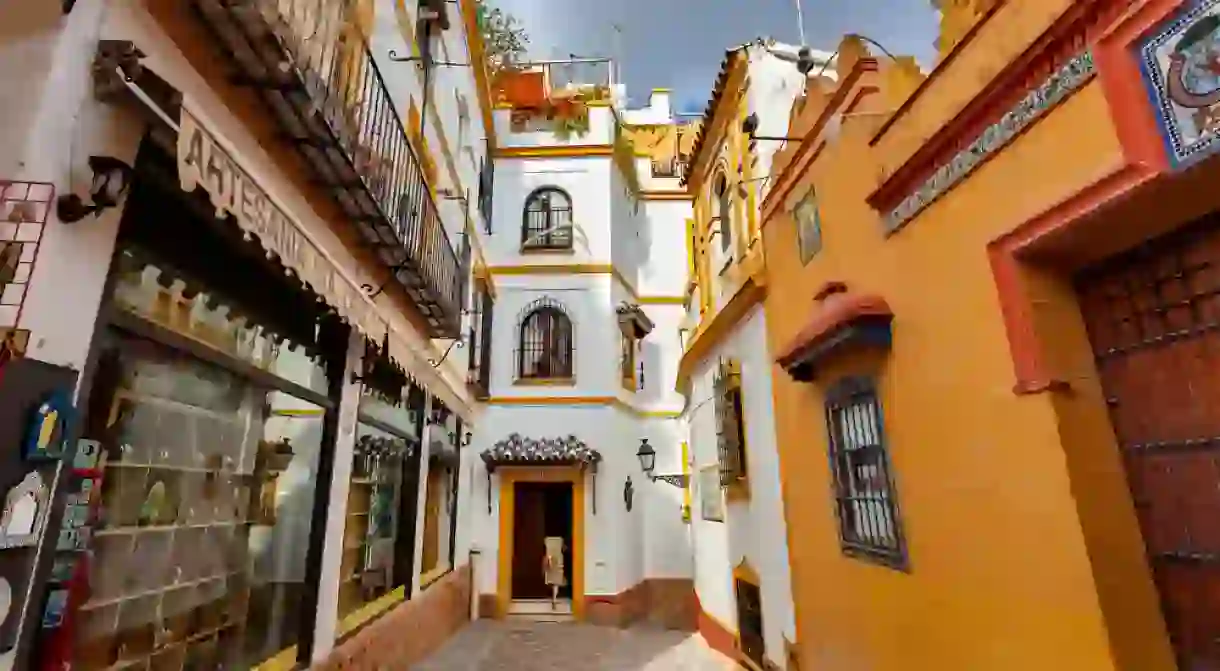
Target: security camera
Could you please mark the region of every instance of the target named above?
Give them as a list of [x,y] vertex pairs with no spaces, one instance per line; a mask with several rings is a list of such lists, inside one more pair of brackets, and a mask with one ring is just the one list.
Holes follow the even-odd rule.
[[742,129],[743,133],[749,136],[753,136],[757,132],[759,123],[757,114],[751,113],[742,121]]
[[811,48],[804,46],[798,50],[798,59],[796,67],[801,74],[807,76],[814,68],[816,64],[813,58]]

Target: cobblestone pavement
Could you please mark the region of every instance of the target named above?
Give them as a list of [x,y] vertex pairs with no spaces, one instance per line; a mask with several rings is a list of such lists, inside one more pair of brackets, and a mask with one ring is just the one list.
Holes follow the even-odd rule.
[[414,667],[412,671],[728,671],[738,668],[729,659],[709,649],[698,634],[650,628],[622,629],[570,623],[480,620],[464,628],[434,656]]

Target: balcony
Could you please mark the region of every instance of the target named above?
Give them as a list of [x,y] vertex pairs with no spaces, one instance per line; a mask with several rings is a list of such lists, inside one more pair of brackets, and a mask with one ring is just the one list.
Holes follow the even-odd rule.
[[348,3],[307,0],[191,0],[236,67],[240,82],[258,91],[286,137],[310,165],[319,183],[330,190],[347,217],[357,223],[364,241],[373,248],[424,315],[432,338],[457,338],[460,332],[461,294],[467,269],[460,261],[440,219],[433,196],[402,121],[365,40],[373,20]]

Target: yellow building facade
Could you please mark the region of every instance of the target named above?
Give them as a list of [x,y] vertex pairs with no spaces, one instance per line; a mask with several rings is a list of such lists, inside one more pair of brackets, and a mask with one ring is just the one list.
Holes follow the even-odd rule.
[[857,37],[844,39],[834,79],[813,77],[791,112],[790,141],[776,159],[762,211],[768,339],[774,365],[776,417],[801,669],[1040,669],[1153,670],[1213,668],[1220,656],[1216,635],[1220,607],[1206,598],[1220,582],[1214,512],[1217,480],[1210,437],[1219,423],[1212,398],[1212,264],[1218,208],[1213,110],[1220,98],[1200,77],[1220,39],[1220,3],[1034,0],[946,5],[940,62],[926,77],[907,60],[872,57]]

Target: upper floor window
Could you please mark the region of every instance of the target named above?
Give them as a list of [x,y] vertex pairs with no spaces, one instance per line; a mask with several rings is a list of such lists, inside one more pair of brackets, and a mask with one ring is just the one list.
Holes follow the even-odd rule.
[[714,377],[714,399],[717,425],[719,458],[722,487],[737,484],[745,479],[748,473],[746,455],[746,445],[740,369],[740,363],[734,360],[727,360],[720,363]]
[[906,563],[905,547],[895,490],[883,434],[881,410],[873,380],[867,378],[851,377],[839,381],[828,390],[826,398],[827,429],[840,538],[844,552],[854,556],[861,556],[901,569]]
[[793,211],[798,241],[798,249],[802,263],[807,263],[822,247],[822,235],[820,225],[820,214],[815,190],[811,187],[808,192],[798,203]]
[[573,357],[574,343],[572,321],[558,304],[545,298],[531,304],[519,326],[518,377],[523,380],[538,379],[569,379],[574,377]]
[[530,194],[526,201],[524,211],[522,233],[522,250],[570,250],[573,245],[572,214],[572,202],[566,191],[553,187],[543,187]]
[[732,205],[730,191],[725,177],[722,173],[717,178],[714,191],[716,200],[715,209],[718,221],[721,250],[727,252],[731,247],[733,235],[732,224]]
[[[489,235],[492,231],[492,206],[494,186],[494,164],[487,158],[482,158],[479,164],[478,191],[478,208],[483,218],[485,230]],[[485,143],[485,148],[489,148]],[[489,157],[490,152],[486,152]]]

